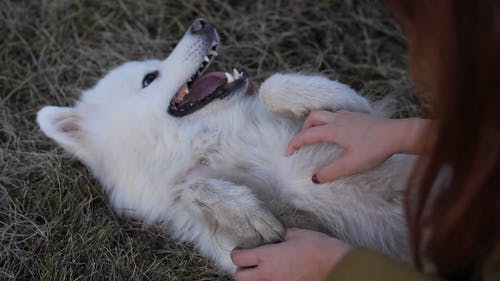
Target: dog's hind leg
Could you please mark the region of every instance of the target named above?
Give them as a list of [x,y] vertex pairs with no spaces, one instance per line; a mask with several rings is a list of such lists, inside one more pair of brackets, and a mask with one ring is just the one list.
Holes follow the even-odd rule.
[[326,78],[322,76],[317,76],[298,74],[275,74],[264,81],[259,90],[259,97],[262,103],[271,111],[289,118],[299,119],[303,119],[313,110],[326,110],[331,111],[346,110],[371,113],[372,109],[369,102],[364,98],[359,95],[347,85]]
[[191,213],[206,222],[216,236],[219,235],[226,237],[234,241],[235,246],[246,247],[253,247],[264,244],[281,241],[284,235],[284,229],[281,223],[275,217],[251,191],[249,188],[219,179],[209,179],[201,178],[186,182],[182,190],[181,199]]

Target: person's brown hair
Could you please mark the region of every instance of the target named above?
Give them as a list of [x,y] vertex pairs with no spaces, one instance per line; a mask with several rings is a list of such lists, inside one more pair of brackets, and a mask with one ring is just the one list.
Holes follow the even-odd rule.
[[[412,248],[416,264],[421,268],[424,261],[432,262],[441,276],[454,280],[468,280],[474,272],[499,244],[500,238],[500,91],[500,2],[496,0],[443,0],[433,1],[411,0],[385,0],[391,12],[400,23],[408,37],[411,72],[417,86],[427,93],[431,99],[434,124],[432,141],[428,141],[429,157],[419,162],[408,187],[406,208]],[[438,185],[438,178],[446,170],[452,174],[449,180]]]

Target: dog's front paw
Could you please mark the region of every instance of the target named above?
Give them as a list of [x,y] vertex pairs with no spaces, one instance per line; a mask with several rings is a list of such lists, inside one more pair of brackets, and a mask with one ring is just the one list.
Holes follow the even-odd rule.
[[238,185],[227,181],[212,179],[201,179],[190,183],[183,191],[182,200],[188,205],[191,212],[208,223],[210,227],[213,231],[220,232],[230,236],[234,240],[236,244],[244,247],[253,247],[264,244],[281,241],[284,236],[284,228],[280,222],[247,187]]
[[371,107],[367,100],[360,96],[348,86],[339,82],[331,80],[325,77],[316,75],[290,74],[274,74],[262,83],[259,92],[259,97],[262,103],[271,111],[286,117],[302,119],[313,110],[324,110],[335,111],[343,109],[352,111],[371,112]]
[[262,83],[259,90],[259,96],[260,100],[265,106],[269,110],[289,118],[296,118],[308,114],[308,104],[304,104],[302,101],[302,97],[306,98],[308,95],[307,85],[296,85],[295,83],[298,79],[303,77],[302,75],[294,74],[274,74]]
[[283,240],[285,231],[280,221],[276,219],[272,213],[264,208],[255,211],[250,209],[244,216],[242,225],[231,229],[233,230],[239,246],[245,248],[253,248],[265,244],[279,242]]

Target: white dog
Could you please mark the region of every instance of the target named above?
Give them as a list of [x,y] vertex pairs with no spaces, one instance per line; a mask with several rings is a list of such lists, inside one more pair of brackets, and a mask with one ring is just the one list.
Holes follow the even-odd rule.
[[204,255],[211,258],[221,267],[231,273],[235,270],[228,253],[236,246],[249,247],[281,241],[285,227],[295,226],[322,231],[355,245],[379,250],[401,259],[408,257],[406,227],[401,206],[402,191],[414,158],[397,154],[375,170],[319,185],[313,183],[310,178],[316,169],[336,159],[341,151],[337,146],[326,144],[305,146],[289,158],[285,156],[287,145],[311,110],[321,109],[372,112],[370,104],[347,86],[323,77],[294,74],[275,74],[262,84],[258,94],[251,95],[254,89],[246,74],[217,72],[201,75],[216,53],[219,37],[213,26],[205,20],[197,19],[170,55],[163,61],[128,62],[110,72],[92,88],[84,92],[75,107],[45,107],[38,112],[37,120],[44,133],[87,165],[100,181],[116,211],[142,219],[147,223],[159,223],[181,241],[192,243]]

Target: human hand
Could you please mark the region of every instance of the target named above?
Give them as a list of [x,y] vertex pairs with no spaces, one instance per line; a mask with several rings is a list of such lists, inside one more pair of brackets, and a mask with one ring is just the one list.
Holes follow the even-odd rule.
[[322,142],[335,143],[344,149],[343,154],[335,161],[317,171],[312,178],[313,182],[318,183],[327,182],[337,178],[365,171],[376,167],[393,154],[402,152],[413,153],[419,153],[417,142],[421,133],[422,123],[428,122],[421,119],[389,119],[363,113],[344,111],[333,112],[325,111],[313,111],[305,121],[301,130],[290,142],[287,151],[288,156],[292,154],[304,145]]
[[339,262],[341,258],[351,250],[350,246],[336,239],[321,233],[302,229],[292,228],[287,231],[284,241],[280,243],[265,245],[257,248],[245,250],[233,250],[231,253],[231,258],[234,264],[238,267],[235,277],[236,281],[257,281],[262,280],[285,281],[317,281],[324,280],[332,268]]

